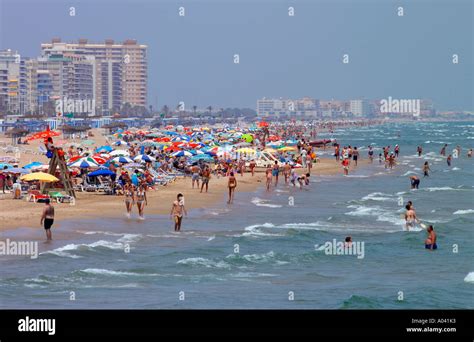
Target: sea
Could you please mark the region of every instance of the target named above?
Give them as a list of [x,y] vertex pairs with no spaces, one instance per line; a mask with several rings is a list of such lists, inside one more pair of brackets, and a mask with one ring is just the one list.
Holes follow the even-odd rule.
[[[362,160],[367,158],[367,146],[372,143],[378,156],[383,146],[399,144],[401,156],[395,169],[387,169],[375,159],[373,164],[360,165],[346,177],[341,174],[330,176],[312,176],[309,187],[302,190],[281,184],[270,192],[260,189],[253,193],[237,193],[234,205],[226,205],[224,193],[222,204],[191,210],[180,233],[175,233],[168,216],[148,214],[144,222],[134,218],[128,220],[119,212],[115,218],[84,218],[61,222],[53,233],[56,239],[51,243],[44,243],[43,229],[26,227],[2,232],[1,239],[38,240],[40,254],[35,260],[25,256],[1,256],[0,261],[0,309],[326,309],[474,309],[474,158],[466,158],[467,149],[474,147],[474,122],[415,122],[410,123],[389,123],[377,126],[345,128],[322,134],[321,138],[335,138],[343,145],[358,146]],[[405,203],[412,201],[422,223],[433,225],[438,237],[438,249],[430,252],[423,247],[427,232],[420,226],[406,232],[403,217]],[[363,254],[335,253],[327,248],[328,244],[342,242],[348,235],[363,248]],[[450,168],[439,152],[446,142],[450,153],[458,144],[463,149]],[[419,175],[421,182],[419,190],[410,190],[409,175]],[[432,171],[429,177],[424,178],[421,169],[424,161],[429,161]],[[319,151],[320,158],[332,158],[332,149]],[[415,149],[420,144],[424,150],[419,158]]]

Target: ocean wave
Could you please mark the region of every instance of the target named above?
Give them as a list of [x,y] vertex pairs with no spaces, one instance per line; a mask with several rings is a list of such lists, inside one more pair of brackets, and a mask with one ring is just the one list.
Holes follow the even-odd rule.
[[376,221],[385,222],[391,223],[398,226],[406,224],[404,220],[387,210],[383,209],[378,206],[371,207],[367,206],[359,205],[351,205],[347,207],[355,210],[345,213],[346,215],[353,216],[369,216],[376,217]]
[[468,209],[464,210],[458,210],[453,213],[453,215],[459,215],[470,214],[474,214],[474,209]]
[[429,188],[420,189],[422,190],[431,192],[438,191],[460,191],[465,189],[463,189],[457,188],[457,189],[450,187],[427,187]]
[[283,234],[270,233],[262,231],[261,228],[272,228],[276,227],[273,224],[269,223],[263,223],[265,224],[260,224],[249,226],[244,228],[245,232],[241,235],[237,235],[237,237],[246,236],[258,236],[256,237],[263,236],[273,237],[284,236]]
[[185,265],[190,266],[202,266],[208,268],[229,269],[231,268],[231,265],[224,261],[215,261],[208,259],[200,257],[195,257],[193,258],[188,258],[177,261],[177,264]]
[[274,204],[266,203],[267,201],[264,200],[257,197],[256,197],[251,200],[251,203],[256,205],[257,206],[267,207],[272,208],[281,208],[282,206],[283,205],[278,205]]
[[95,275],[116,276],[157,276],[160,274],[141,273],[131,272],[121,271],[117,271],[105,269],[89,268],[88,269],[84,269],[76,272],[81,273],[83,273]]
[[275,277],[279,275],[275,274],[265,273],[249,272],[238,272],[240,273],[232,274],[231,277],[236,278],[249,278],[268,277]]
[[414,171],[409,171],[405,172],[402,176],[402,177],[405,176],[414,175],[418,175],[420,174]]
[[474,283],[474,272],[469,272],[464,279],[464,282],[470,283]]
[[274,252],[271,251],[267,253],[257,254],[248,254],[244,255],[236,254],[231,254],[226,256],[226,260],[233,263],[237,263],[243,262],[255,264],[267,263],[271,262],[275,262],[275,264],[280,265],[288,264],[288,261],[279,260]]
[[103,248],[113,250],[123,250],[124,246],[122,243],[103,240],[99,240],[90,244],[69,244],[62,247],[40,253],[40,255],[50,254],[62,257],[75,258],[80,258],[81,256],[76,255],[69,252],[76,251],[92,250],[96,248]]
[[391,201],[395,199],[391,198],[386,196],[390,196],[391,195],[380,192],[373,192],[375,193],[371,193],[366,196],[362,197],[362,200],[365,201],[371,200],[376,201]]

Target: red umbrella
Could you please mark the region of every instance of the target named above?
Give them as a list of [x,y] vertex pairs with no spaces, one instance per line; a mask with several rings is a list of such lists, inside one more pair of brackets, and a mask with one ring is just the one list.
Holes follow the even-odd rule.
[[257,125],[260,127],[268,127],[269,125],[267,122],[263,121],[262,121]]
[[59,135],[61,134],[59,132],[50,130],[49,125],[45,131],[36,133],[26,138],[26,141],[28,141],[40,139],[46,139],[50,137],[60,136]]

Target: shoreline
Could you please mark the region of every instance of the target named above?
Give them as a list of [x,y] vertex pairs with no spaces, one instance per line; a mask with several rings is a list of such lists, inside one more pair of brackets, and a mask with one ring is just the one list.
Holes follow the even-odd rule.
[[[209,192],[200,194],[198,189],[191,189],[191,181],[189,177],[177,179],[174,183],[147,192],[148,204],[145,208],[145,217],[149,214],[169,214],[172,202],[176,199],[177,193],[183,193],[185,197],[187,210],[213,207],[221,201],[225,203],[227,194],[227,178],[213,176],[209,184]],[[61,229],[61,221],[85,217],[89,219],[100,218],[115,218],[124,215],[125,208],[123,196],[104,195],[103,193],[78,193],[76,205],[72,206],[68,204],[55,204],[56,212],[55,224],[52,229]],[[22,228],[33,228],[43,229],[40,225],[40,217],[43,204],[39,203],[27,202],[23,200],[15,200],[7,198],[0,200],[1,209],[0,218],[0,232]],[[264,173],[256,173],[253,178],[250,173],[245,173],[243,177],[237,176],[238,185],[236,195],[240,193],[253,193],[265,185]],[[332,158],[321,158],[319,163],[314,164],[312,171],[312,176],[325,175],[342,175],[342,166]],[[361,160],[358,167],[368,165],[368,160]],[[302,169],[297,169],[297,173],[303,173]],[[134,214],[138,210],[135,205]],[[355,167],[351,165],[351,172]]]

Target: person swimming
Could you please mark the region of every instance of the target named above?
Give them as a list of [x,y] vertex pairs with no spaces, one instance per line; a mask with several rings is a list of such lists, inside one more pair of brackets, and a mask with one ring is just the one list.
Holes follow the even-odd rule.
[[437,248],[437,242],[436,244],[437,239],[436,232],[435,234],[434,229],[432,225],[430,225],[427,229],[428,236],[426,240],[425,241],[425,249],[434,250],[438,249]]

